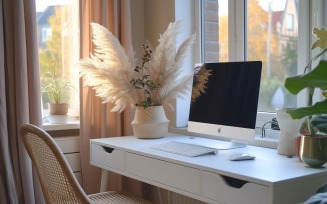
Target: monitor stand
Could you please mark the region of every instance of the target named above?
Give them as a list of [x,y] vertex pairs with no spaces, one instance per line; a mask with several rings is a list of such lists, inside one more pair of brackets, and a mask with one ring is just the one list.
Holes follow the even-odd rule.
[[190,136],[190,137],[179,140],[176,140],[179,142],[191,144],[206,147],[208,147],[220,150],[226,150],[238,148],[242,148],[247,146],[248,145],[248,141],[246,140],[239,140],[233,139],[229,141],[221,140],[219,140],[215,137],[196,137]]
[[215,146],[216,149],[221,150],[226,150],[240,148],[246,147],[248,145],[246,141],[236,140],[231,140],[230,142],[226,142],[217,144]]

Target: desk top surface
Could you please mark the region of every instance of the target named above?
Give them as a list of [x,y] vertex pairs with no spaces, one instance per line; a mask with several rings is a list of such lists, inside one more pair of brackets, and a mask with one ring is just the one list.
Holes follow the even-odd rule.
[[[219,150],[218,155],[204,155],[196,157],[188,157],[161,151],[151,148],[152,146],[167,142],[172,140],[177,141],[188,142],[213,147],[224,141],[181,135],[171,134],[163,138],[157,139],[139,139],[133,136],[96,139],[91,140],[91,143],[95,143],[104,146],[106,146],[145,156],[195,168],[214,173],[235,178],[246,180],[270,186],[274,185],[285,184],[285,182],[294,182],[305,179],[308,179],[321,176],[327,174],[327,168],[310,168],[301,163],[297,157],[290,158],[278,154],[276,149],[272,149],[247,145],[249,146],[241,148],[225,150]],[[227,158],[236,153],[248,153],[256,156],[256,160],[236,161],[231,161]]]

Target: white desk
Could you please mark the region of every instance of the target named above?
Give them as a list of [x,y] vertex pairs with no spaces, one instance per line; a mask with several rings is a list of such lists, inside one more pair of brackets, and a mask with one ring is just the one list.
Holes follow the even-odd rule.
[[[185,140],[203,144],[207,144],[214,146],[218,141],[201,138],[189,139],[189,136],[173,135],[173,134],[160,139],[138,139],[132,136],[111,138],[97,139],[91,140],[91,164],[110,171],[147,183],[157,186],[209,203],[254,204],[289,204],[302,202],[315,193],[318,188],[327,182],[327,169],[323,168],[317,169],[305,167],[303,163],[299,162],[297,158],[289,158],[277,154],[276,150],[252,146],[231,150],[220,150],[218,155],[208,155],[196,157],[187,157],[160,151],[151,148],[151,146],[171,140]],[[255,160],[242,161],[236,162],[229,161],[227,157],[237,152],[251,153],[256,156]],[[236,184],[245,184],[240,187],[235,186],[226,182],[226,178],[232,178]]]

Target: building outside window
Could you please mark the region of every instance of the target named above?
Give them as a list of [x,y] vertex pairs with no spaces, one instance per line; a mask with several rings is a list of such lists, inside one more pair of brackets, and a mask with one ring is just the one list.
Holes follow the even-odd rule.
[[42,28],[42,41],[41,41],[44,45],[47,40],[51,40],[52,35],[52,31],[51,27],[47,27],[49,28]]

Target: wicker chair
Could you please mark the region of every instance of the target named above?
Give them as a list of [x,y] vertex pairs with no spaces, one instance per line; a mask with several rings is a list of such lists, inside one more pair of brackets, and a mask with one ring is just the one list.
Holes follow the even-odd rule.
[[68,203],[105,203],[128,204],[134,204],[149,203],[149,202],[128,194],[120,192],[107,192],[90,195],[86,195],[85,193],[74,176],[64,156],[50,135],[36,126],[28,124],[25,124],[20,127],[20,133],[25,147],[36,169],[41,185],[45,200],[47,204],[56,203],[54,204],[61,203],[63,204]]

